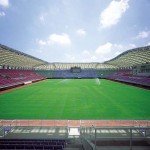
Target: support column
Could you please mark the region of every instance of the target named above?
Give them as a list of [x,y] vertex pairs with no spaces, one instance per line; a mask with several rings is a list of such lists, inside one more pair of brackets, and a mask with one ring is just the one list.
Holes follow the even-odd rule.
[[96,150],[96,127],[95,129],[95,150]]
[[132,129],[130,129],[130,150],[132,150]]

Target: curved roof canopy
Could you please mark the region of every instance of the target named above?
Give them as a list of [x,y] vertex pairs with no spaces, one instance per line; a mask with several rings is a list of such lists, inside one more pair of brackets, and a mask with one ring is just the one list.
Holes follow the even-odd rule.
[[100,69],[113,68],[117,68],[119,67],[110,64],[98,63],[94,62],[96,63],[50,63],[45,65],[41,65],[34,68],[37,69],[53,69],[66,70],[71,68],[72,67],[80,67],[82,69],[96,69],[94,68]]
[[130,67],[147,63],[150,63],[150,46],[143,47],[137,48],[130,50],[127,51],[110,60],[106,61],[103,63],[93,62],[95,63],[53,63],[49,63],[40,59],[37,58],[21,52],[8,47],[0,44],[0,66],[6,66],[15,67],[40,69],[47,69],[45,70],[54,69],[69,69],[72,67],[80,67],[83,69],[89,68],[92,69],[96,68],[99,69],[106,69],[111,68],[111,69],[115,68],[126,67]]
[[119,67],[130,67],[138,65],[150,63],[150,46],[148,46],[144,47],[137,48],[130,50],[126,51],[114,58],[110,60],[105,62],[106,64],[117,65]]
[[28,68],[32,68],[36,66],[38,66],[44,64],[48,64],[48,62],[42,60],[29,55],[13,49],[3,45],[0,45],[0,65],[3,66],[17,67]]

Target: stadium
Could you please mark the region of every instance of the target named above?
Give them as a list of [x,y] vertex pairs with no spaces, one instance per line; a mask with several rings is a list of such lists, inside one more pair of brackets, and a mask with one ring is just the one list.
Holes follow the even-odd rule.
[[88,63],[50,63],[19,51],[4,45],[0,45],[0,128],[0,149],[39,149],[72,150],[121,149],[120,148],[130,149],[148,150],[150,146],[149,137],[150,139],[150,100],[150,46],[141,47],[128,50],[120,54],[114,58],[101,63],[96,62]]

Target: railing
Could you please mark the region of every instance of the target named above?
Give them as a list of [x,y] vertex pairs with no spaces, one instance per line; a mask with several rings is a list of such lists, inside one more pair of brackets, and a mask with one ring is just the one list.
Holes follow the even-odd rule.
[[94,150],[94,145],[91,145],[93,144],[89,142],[91,141],[89,141],[83,137],[82,138],[82,143],[85,150]]
[[[90,126],[92,127],[85,126],[83,127],[81,127],[80,130],[81,136],[83,140],[87,147],[87,150],[97,150],[97,142],[103,140],[119,140],[119,139],[123,140],[127,140],[129,141],[129,145],[128,145],[130,150],[132,150],[133,144],[132,146],[133,140],[138,139],[146,140],[146,139],[150,138],[150,127],[141,127],[143,126],[135,127],[98,127]],[[120,133],[123,132],[123,135]],[[136,134],[135,132],[136,130]]]
[[89,127],[93,126],[98,127],[130,127],[150,127],[150,120],[0,120],[0,127],[5,126],[10,126],[8,125],[17,126],[69,126],[76,127],[85,126]]
[[2,120],[0,122],[0,137],[3,137],[4,135],[3,127]]
[[[16,125],[16,120],[11,120],[7,122],[6,122],[3,120],[1,120],[0,123],[0,137],[3,137],[14,129]],[[4,123],[5,123],[5,124],[4,125]]]
[[[36,126],[44,127],[48,126],[57,127],[61,126],[62,127],[80,127],[80,133],[82,140],[83,143],[86,149],[87,150],[96,150],[97,146],[97,141],[103,139],[125,139],[125,138],[129,140],[130,141],[129,148],[130,146],[130,150],[132,150],[132,140],[134,139],[141,138],[150,137],[150,120],[0,120],[0,136],[4,136],[11,131],[14,127],[21,126],[25,127]],[[111,132],[115,132],[119,133],[121,131],[127,132],[128,134],[128,136],[122,137],[115,137],[113,136],[105,137],[103,133],[104,132],[108,131],[109,130],[111,134]],[[135,131],[139,133],[140,137],[133,136]]]

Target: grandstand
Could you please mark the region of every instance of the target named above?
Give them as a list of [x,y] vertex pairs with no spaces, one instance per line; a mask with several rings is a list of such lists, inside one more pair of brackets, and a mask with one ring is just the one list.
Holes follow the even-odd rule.
[[[97,62],[91,63],[51,63],[29,55],[3,45],[0,45],[0,91],[1,97],[0,102],[1,106],[0,125],[0,149],[42,149],[65,150],[81,150],[116,149],[124,148],[125,149],[130,149],[148,150],[150,147],[150,114],[148,111],[150,104],[148,100],[149,96],[150,82],[150,46],[141,47],[126,51],[112,59],[101,63]],[[96,81],[108,84],[105,87],[101,87],[102,91],[109,88],[112,88],[106,96],[102,93],[104,100],[108,98],[113,105],[113,103],[108,96],[117,97],[113,94],[115,93],[114,86],[118,86],[120,89],[127,90],[127,96],[129,91],[137,93],[141,91],[140,98],[143,98],[143,102],[139,99],[136,104],[137,109],[131,107],[136,114],[131,114],[123,110],[127,116],[123,117],[117,116],[114,119],[113,112],[115,115],[117,110],[114,110],[103,118],[98,118],[101,116],[90,116],[90,111],[87,116],[76,116],[76,111],[71,110],[73,114],[68,113],[68,115],[62,116],[59,119],[59,113],[53,109],[52,112],[57,116],[50,115],[50,119],[43,114],[42,115],[39,109],[42,109],[42,113],[47,112],[46,107],[49,103],[47,100],[45,105],[41,102],[38,106],[36,111],[38,112],[35,116],[30,114],[33,109],[34,111],[37,102],[31,100],[31,105],[28,104],[32,109],[27,109],[28,113],[23,114],[18,103],[14,104],[17,97],[16,93],[19,92],[16,88],[24,89],[26,87],[25,91],[20,91],[18,99],[23,98],[20,96],[26,96],[25,92],[30,92],[34,94],[29,97],[25,97],[25,101],[29,102],[30,98],[34,99],[35,94],[40,93],[36,98],[37,100],[43,92],[46,100],[48,94],[53,95],[51,94],[55,93],[54,97],[50,97],[55,107],[58,103],[52,100],[58,97],[63,97],[63,94],[55,91],[58,91],[62,92],[62,89],[70,90],[70,88],[74,88],[74,90],[69,98],[75,99],[74,98],[78,92],[83,91],[86,101],[85,105],[88,103],[89,97],[100,99],[96,94],[85,96],[90,92],[89,86],[92,86],[95,91],[99,89],[92,83]],[[13,113],[5,112],[6,107],[10,107],[3,101],[8,101],[16,110],[11,111]],[[68,82],[65,88],[63,84],[59,84],[66,79],[71,79],[67,81],[73,82],[71,87]],[[36,91],[31,91],[41,84],[43,84]],[[59,102],[62,106],[70,100],[64,100],[63,103]],[[136,113],[138,109],[142,109],[144,106],[145,110],[139,110],[139,114]],[[49,84],[54,85],[47,91]],[[97,104],[90,103],[96,108],[98,108]],[[66,111],[59,107],[58,107],[58,111]],[[82,113],[82,108],[78,109],[79,113]],[[25,106],[22,100],[20,103]],[[140,95],[136,97],[132,95],[130,96],[136,98]],[[11,99],[13,99],[13,103],[11,104]],[[43,109],[41,108],[41,104],[43,104]],[[112,87],[108,85],[112,83]],[[84,93],[84,89],[88,90]],[[19,108],[20,112],[16,112]],[[112,117],[108,115],[112,113]],[[87,87],[84,86],[88,83]],[[126,102],[129,103],[130,99]],[[80,98],[78,95],[78,101]],[[74,103],[72,104],[76,105],[78,104]],[[80,103],[82,106],[82,101]],[[140,106],[143,104],[142,108]]]

